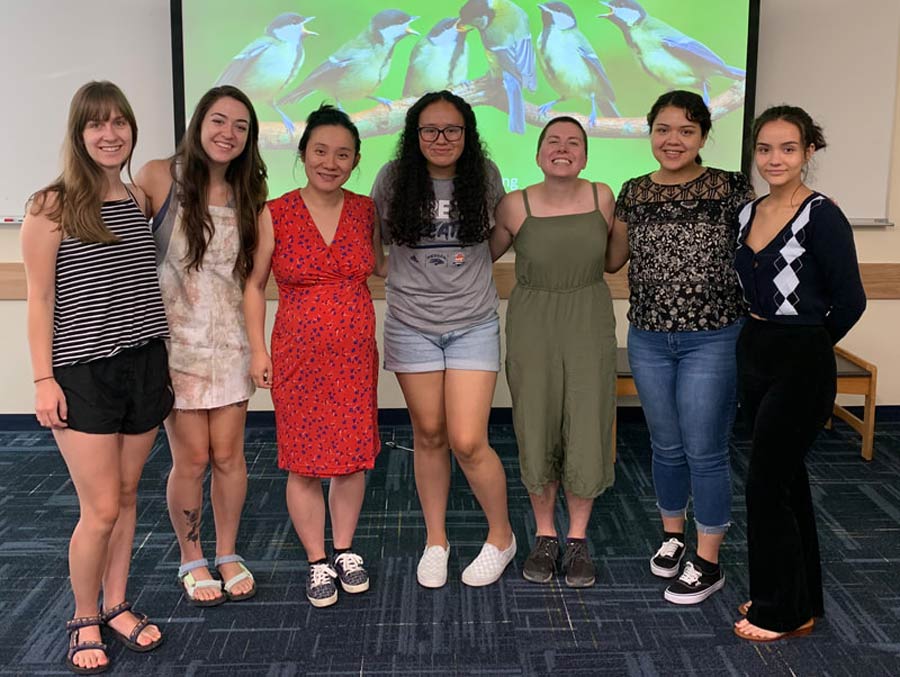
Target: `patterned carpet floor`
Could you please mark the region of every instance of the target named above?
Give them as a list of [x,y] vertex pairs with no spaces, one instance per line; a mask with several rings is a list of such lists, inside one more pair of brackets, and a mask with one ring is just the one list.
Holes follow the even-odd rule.
[[[647,561],[661,540],[653,493],[646,426],[633,416],[620,420],[616,485],[596,501],[588,539],[599,570],[596,587],[574,591],[557,582],[544,586],[527,583],[520,570],[535,531],[527,496],[518,479],[515,437],[509,424],[491,425],[490,436],[507,470],[511,518],[520,552],[499,584],[477,590],[459,582],[460,569],[479,551],[485,532],[484,519],[460,471],[455,465],[447,525],[452,545],[449,584],[436,592],[417,586],[414,569],[425,537],[413,476],[410,427],[403,425],[382,425],[384,448],[368,481],[355,547],[366,559],[373,585],[367,594],[342,596],[334,607],[314,610],[304,598],[306,560],[287,515],[284,499],[285,475],[276,468],[274,429],[268,424],[250,426],[245,437],[250,486],[238,546],[257,578],[260,593],[252,600],[204,610],[187,605],[176,582],[178,555],[165,507],[165,481],[170,461],[165,435],[159,436],[141,481],[130,599],[164,628],[165,644],[150,654],[135,654],[111,643],[112,675],[376,676],[477,675],[505,676],[570,675],[830,675],[899,675],[900,663],[900,421],[879,422],[873,463],[861,461],[858,436],[842,424],[822,433],[808,461],[819,522],[827,612],[810,637],[763,645],[742,642],[731,633],[737,605],[747,597],[744,482],[749,447],[739,430],[733,441],[734,524],[721,551],[727,587],[698,606],[679,607],[663,601],[664,582],[650,574]],[[76,495],[50,434],[25,425],[0,427],[0,517],[0,675],[66,675],[64,623],[74,609],[67,578],[66,546],[77,517]],[[203,538],[213,553],[211,512],[206,504]],[[564,511],[559,506],[559,526],[564,529]]]

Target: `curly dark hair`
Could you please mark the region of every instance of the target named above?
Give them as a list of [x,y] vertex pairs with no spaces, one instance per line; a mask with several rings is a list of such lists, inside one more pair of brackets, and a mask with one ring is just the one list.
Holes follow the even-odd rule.
[[213,236],[214,228],[208,208],[207,193],[209,182],[208,157],[201,144],[201,126],[208,112],[215,102],[224,97],[235,99],[247,108],[249,115],[249,128],[246,144],[241,154],[229,163],[225,176],[232,189],[240,236],[240,247],[233,271],[243,283],[250,273],[258,240],[257,217],[264,207],[267,196],[267,170],[258,148],[259,123],[251,101],[241,90],[229,85],[213,87],[201,98],[191,119],[189,126],[176,151],[171,169],[184,212],[182,222],[187,241],[186,270],[200,270],[207,247]]
[[486,151],[478,134],[475,115],[470,105],[460,97],[448,91],[426,93],[407,111],[404,128],[399,140],[394,164],[389,183],[389,224],[391,238],[395,243],[409,246],[417,244],[434,219],[436,200],[431,179],[428,173],[426,159],[420,150],[418,131],[419,116],[427,106],[440,101],[446,101],[455,107],[462,116],[465,129],[463,151],[456,163],[453,185],[453,196],[450,207],[450,218],[459,221],[458,238],[461,243],[472,244],[485,241],[489,237],[491,216],[488,197],[488,160]]

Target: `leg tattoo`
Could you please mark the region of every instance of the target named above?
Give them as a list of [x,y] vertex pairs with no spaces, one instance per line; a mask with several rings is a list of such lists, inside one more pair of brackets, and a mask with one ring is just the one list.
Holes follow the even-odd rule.
[[201,519],[201,508],[190,510],[184,510],[185,518],[190,529],[186,536],[187,541],[196,543],[199,542],[199,531]]

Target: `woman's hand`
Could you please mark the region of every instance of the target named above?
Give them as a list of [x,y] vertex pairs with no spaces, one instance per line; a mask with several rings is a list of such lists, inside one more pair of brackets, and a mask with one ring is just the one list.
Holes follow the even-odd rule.
[[67,405],[65,396],[61,388],[54,378],[49,378],[37,382],[35,386],[36,390],[35,399],[35,409],[37,420],[41,426],[51,428],[67,428]]
[[250,374],[256,386],[261,388],[270,389],[272,384],[272,377],[273,371],[271,358],[264,350],[257,352],[253,352],[251,356],[250,369]]

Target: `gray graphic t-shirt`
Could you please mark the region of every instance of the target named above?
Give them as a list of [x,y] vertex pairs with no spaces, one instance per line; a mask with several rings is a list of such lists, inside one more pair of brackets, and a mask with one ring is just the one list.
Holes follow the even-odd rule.
[[[453,179],[432,179],[436,203],[435,215],[430,231],[425,233],[415,246],[406,246],[393,243],[390,236],[390,216],[389,212],[391,175],[394,166],[392,162],[383,166],[375,180],[371,195],[376,205],[382,225],[383,240],[389,245],[390,264],[386,287],[386,300],[389,313],[397,320],[419,331],[432,334],[441,334],[477,325],[495,317],[499,302],[492,276],[492,262],[487,241],[468,245],[460,243],[457,238],[458,222],[451,220],[449,214],[453,190]],[[488,162],[488,207],[491,215],[504,193],[501,176],[496,166]]]

